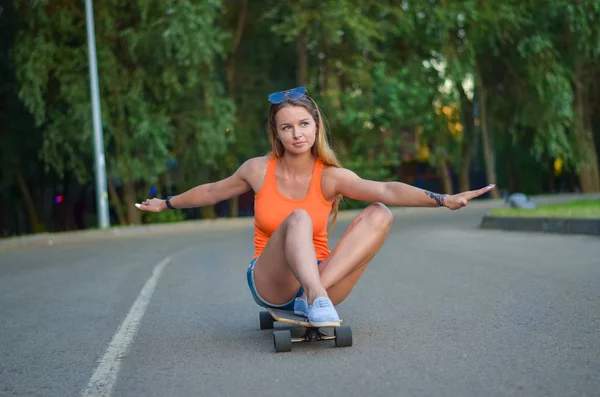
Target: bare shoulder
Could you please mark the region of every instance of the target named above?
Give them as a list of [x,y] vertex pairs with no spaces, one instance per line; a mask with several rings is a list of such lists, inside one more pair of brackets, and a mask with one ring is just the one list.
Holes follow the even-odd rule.
[[245,161],[240,167],[238,171],[242,178],[246,180],[249,185],[254,189],[252,190],[258,191],[262,185],[269,160],[269,156],[267,154],[266,156],[262,156],[251,158]]
[[240,166],[240,171],[244,173],[247,177],[248,176],[258,173],[259,174],[263,174],[268,164],[269,159],[268,155],[264,156],[254,157],[247,160]]
[[342,186],[349,181],[359,177],[352,171],[346,168],[331,166],[324,166],[322,173],[322,177],[321,186],[324,197],[329,201],[339,194]]
[[354,172],[348,169],[341,167],[329,166],[325,166],[322,173],[323,179],[325,179],[327,183],[334,183],[349,178],[354,178],[358,177]]

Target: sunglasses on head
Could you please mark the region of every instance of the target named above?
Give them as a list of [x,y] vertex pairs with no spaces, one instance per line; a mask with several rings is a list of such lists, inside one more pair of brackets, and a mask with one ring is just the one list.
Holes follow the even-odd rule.
[[292,99],[298,99],[304,96],[307,91],[305,87],[297,87],[292,89],[284,91],[276,92],[269,94],[268,97],[269,101],[273,104],[280,104],[288,97]]

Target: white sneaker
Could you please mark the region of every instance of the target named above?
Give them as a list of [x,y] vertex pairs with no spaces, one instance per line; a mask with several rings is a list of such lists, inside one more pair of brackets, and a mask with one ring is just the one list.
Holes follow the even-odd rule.
[[307,316],[310,324],[315,327],[336,326],[340,326],[340,320],[337,312],[331,300],[327,297],[319,297],[313,301],[313,305],[308,305],[308,314]]

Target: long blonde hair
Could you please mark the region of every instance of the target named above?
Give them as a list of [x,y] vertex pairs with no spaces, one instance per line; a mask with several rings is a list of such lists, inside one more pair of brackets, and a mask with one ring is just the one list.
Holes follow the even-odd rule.
[[[311,114],[317,126],[317,130],[316,139],[311,151],[314,156],[328,166],[341,167],[341,163],[334,151],[330,146],[326,127],[325,126],[324,118],[318,106],[314,100],[307,95],[297,99],[288,98],[279,104],[272,104],[270,108],[269,115],[268,134],[271,145],[271,155],[275,157],[280,158],[284,155],[285,149],[282,143],[277,137],[277,132],[275,122],[275,116],[280,109],[291,106],[302,106]],[[339,209],[339,204],[343,196],[339,195],[334,198],[330,215],[334,215],[329,228],[333,228],[337,218]]]

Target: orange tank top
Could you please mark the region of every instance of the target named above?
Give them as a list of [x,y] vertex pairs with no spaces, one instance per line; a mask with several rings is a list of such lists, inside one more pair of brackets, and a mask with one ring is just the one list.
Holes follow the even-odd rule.
[[254,258],[259,257],[270,237],[290,213],[297,209],[305,209],[312,219],[313,227],[313,242],[318,260],[323,260],[329,255],[327,225],[333,202],[326,201],[321,190],[321,175],[325,163],[317,159],[313,172],[308,192],[304,198],[296,200],[285,196],[278,191],[276,182],[275,169],[277,158],[273,157],[269,160],[263,186],[255,196],[254,205],[255,216],[254,227],[254,241],[255,249]]

